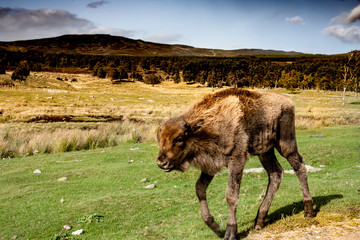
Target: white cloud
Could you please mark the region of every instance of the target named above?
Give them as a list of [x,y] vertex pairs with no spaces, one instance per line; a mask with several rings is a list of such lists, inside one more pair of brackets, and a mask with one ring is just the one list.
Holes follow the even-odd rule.
[[346,24],[345,19],[347,18],[348,14],[349,13],[344,12],[339,15],[331,19],[330,24],[334,25],[339,24]]
[[89,30],[88,34],[107,34],[119,36],[129,37],[135,35],[136,31],[126,30],[111,28],[100,27],[96,27],[94,28]]
[[345,25],[353,23],[360,19],[360,5],[356,7],[349,13],[347,12],[343,12],[339,15],[331,19],[331,24],[343,24]]
[[0,8],[0,31],[19,31],[26,30],[26,28],[58,28],[63,26],[67,27],[71,26],[74,28],[87,28],[92,27],[93,24],[90,21],[76,17],[75,15],[68,12],[64,10],[44,9],[36,10],[29,10],[17,8],[16,9],[8,8]]
[[160,43],[175,43],[180,41],[183,37],[183,35],[179,34],[155,34],[157,35],[153,35],[145,38],[149,41]]
[[285,21],[287,23],[296,24],[305,25],[305,20],[299,16],[297,16],[290,18],[286,18]]
[[347,28],[342,25],[338,24],[337,25],[331,26],[325,29],[324,30],[324,34],[335,37],[339,39],[344,42],[349,43],[360,43],[360,27],[356,26],[349,27]]
[[65,10],[49,9],[30,10],[18,8],[4,8],[0,7],[0,41],[7,41],[31,39],[37,38],[52,37],[67,34],[103,33],[125,36],[131,36],[135,34],[135,31],[124,30],[120,29],[112,29],[96,26],[95,24],[88,20],[80,18],[73,14]]
[[149,36],[146,32],[103,27],[104,26],[97,26],[89,20],[77,17],[76,15],[64,10],[52,9],[47,9],[31,10],[19,8],[4,8],[0,7],[0,41],[9,41],[35,39],[53,37],[68,34],[108,34],[127,37],[141,36],[147,40],[150,41],[162,43],[178,43],[184,36],[180,34],[158,34]]
[[[326,35],[335,37],[342,41],[346,43],[360,43],[360,27],[352,24],[359,20],[360,20],[360,5],[352,9],[350,13],[344,12],[337,16],[333,18],[332,18],[330,23],[334,25],[328,27],[323,30],[323,33]],[[350,24],[353,26],[349,27],[345,26]]]
[[360,5],[356,7],[349,13],[345,20],[345,23],[348,24],[352,23],[358,20],[360,20]]

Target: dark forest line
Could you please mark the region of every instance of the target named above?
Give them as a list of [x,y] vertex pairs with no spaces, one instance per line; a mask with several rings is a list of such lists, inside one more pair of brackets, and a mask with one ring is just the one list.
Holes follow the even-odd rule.
[[34,51],[18,52],[0,50],[0,69],[15,70],[21,66],[26,68],[30,71],[47,71],[90,72],[101,78],[109,77],[114,80],[121,79],[130,79],[142,81],[153,84],[166,80],[177,82],[184,81],[190,83],[199,83],[211,87],[219,87],[226,86],[271,88],[282,87],[291,89],[343,90],[344,88],[348,91],[359,91],[360,59],[359,51],[354,51],[348,54],[327,56],[328,55],[312,55],[304,54],[291,56],[283,55],[262,55],[231,57],[200,57],[178,56],[158,56],[154,57],[132,56],[112,56],[77,54],[57,54]]

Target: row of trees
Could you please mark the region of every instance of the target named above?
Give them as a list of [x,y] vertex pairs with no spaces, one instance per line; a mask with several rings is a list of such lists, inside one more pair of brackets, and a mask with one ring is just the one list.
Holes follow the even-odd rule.
[[167,79],[177,82],[183,81],[188,82],[195,82],[212,87],[232,86],[265,87],[275,88],[282,87],[289,89],[297,89],[342,90],[359,91],[359,51],[354,51],[348,54],[335,56],[311,55],[286,56],[282,55],[246,56],[229,58],[201,57],[143,57],[121,56],[109,56],[70,54],[49,54],[31,51],[25,52],[10,52],[4,50],[0,52],[1,65],[9,69],[17,67],[21,61],[27,60],[30,70],[35,71],[65,69],[82,69],[93,73],[93,75],[102,78],[108,77],[114,80],[128,78],[141,81],[154,80],[159,81]]

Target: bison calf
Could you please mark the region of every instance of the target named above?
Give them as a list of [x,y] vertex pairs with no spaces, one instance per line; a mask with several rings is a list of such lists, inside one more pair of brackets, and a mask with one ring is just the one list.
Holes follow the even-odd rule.
[[192,163],[201,169],[201,174],[196,184],[196,193],[200,202],[202,220],[220,237],[220,226],[215,221],[208,208],[206,197],[206,190],[215,175],[224,166],[228,168],[228,186],[226,190],[226,198],[228,205],[229,213],[225,235],[225,239],[235,239],[237,231],[236,210],[239,197],[239,190],[244,167],[249,155],[258,155],[261,162],[268,174],[269,180],[266,194],[258,212],[255,222],[255,229],[262,229],[271,203],[283,177],[283,169],[275,157],[274,148],[287,159],[295,171],[301,185],[305,211],[305,217],[312,217],[314,213],[313,208],[313,201],[309,191],[307,180],[307,174],[303,158],[299,155],[295,136],[294,109],[294,104],[288,97],[274,93],[260,93],[239,89],[229,89],[207,96],[203,100],[193,106],[181,116],[169,119],[161,123],[158,133],[159,151],[157,163],[160,168],[167,172],[174,170],[186,171]]

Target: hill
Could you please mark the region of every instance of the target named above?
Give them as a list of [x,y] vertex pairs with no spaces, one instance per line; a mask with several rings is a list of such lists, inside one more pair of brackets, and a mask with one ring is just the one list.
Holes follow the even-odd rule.
[[241,55],[254,55],[273,54],[296,55],[302,53],[296,52],[290,52],[274,50],[252,49],[223,50],[217,49],[196,48],[191,46],[173,44],[163,44],[131,39],[123,37],[103,34],[97,34],[95,35],[65,35],[57,37],[40,39],[29,40],[8,42],[0,42],[0,49],[11,51],[19,51],[23,52],[30,51],[37,51],[49,53],[85,54],[98,55],[111,55],[134,56],[199,56],[210,57],[214,56],[221,57],[233,57]]

